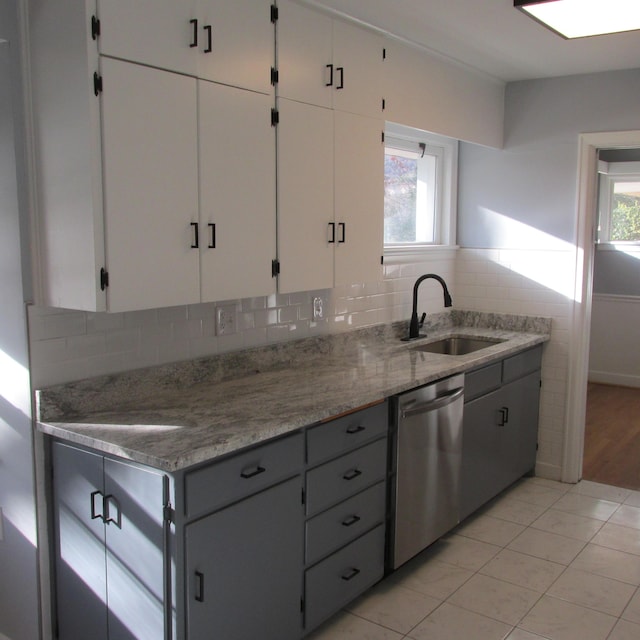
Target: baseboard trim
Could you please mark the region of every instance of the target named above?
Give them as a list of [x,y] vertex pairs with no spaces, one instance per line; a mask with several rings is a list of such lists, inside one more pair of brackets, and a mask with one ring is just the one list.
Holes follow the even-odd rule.
[[535,473],[536,477],[544,478],[550,480],[561,481],[561,468],[559,465],[555,465],[548,463],[541,462],[537,462],[535,468]]
[[590,382],[636,388],[640,388],[640,376],[638,376],[601,371],[595,371],[589,370],[588,381]]

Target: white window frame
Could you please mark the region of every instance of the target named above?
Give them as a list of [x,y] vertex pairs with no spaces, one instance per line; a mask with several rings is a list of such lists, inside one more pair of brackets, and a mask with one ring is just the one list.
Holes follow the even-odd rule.
[[598,166],[599,180],[598,227],[595,240],[598,249],[615,249],[620,246],[640,248],[640,241],[614,241],[610,239],[611,219],[611,206],[613,199],[615,183],[622,177],[626,181],[631,179],[640,182],[640,162],[609,162],[599,161]]
[[384,256],[398,256],[414,254],[424,254],[435,250],[456,248],[457,195],[458,159],[458,141],[454,139],[399,124],[387,122],[385,128],[385,154],[387,149],[394,149],[416,157],[423,153],[436,156],[436,164],[434,242],[394,243],[384,243]]

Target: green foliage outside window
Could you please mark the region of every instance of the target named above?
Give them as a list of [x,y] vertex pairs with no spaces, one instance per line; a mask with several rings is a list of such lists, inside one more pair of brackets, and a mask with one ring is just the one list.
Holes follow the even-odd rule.
[[631,195],[619,194],[615,194],[613,201],[613,208],[611,212],[611,218],[610,241],[640,241],[640,197]]

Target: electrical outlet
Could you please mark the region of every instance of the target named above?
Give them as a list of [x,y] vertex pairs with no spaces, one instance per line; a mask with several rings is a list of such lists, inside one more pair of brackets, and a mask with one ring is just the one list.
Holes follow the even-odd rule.
[[237,332],[236,315],[236,309],[235,305],[229,305],[225,306],[219,307],[216,310],[216,335],[218,336],[235,334]]
[[323,299],[320,297],[313,297],[313,319],[316,320],[324,318],[324,308]]

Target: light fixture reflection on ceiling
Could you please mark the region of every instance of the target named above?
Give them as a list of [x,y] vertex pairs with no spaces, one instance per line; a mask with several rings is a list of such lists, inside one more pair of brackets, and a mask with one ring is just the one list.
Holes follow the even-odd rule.
[[514,0],[514,6],[526,13],[548,28],[567,39],[615,33],[640,29],[640,0]]

